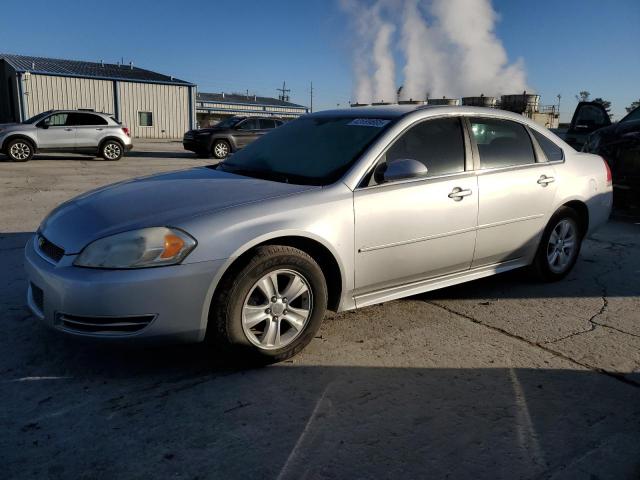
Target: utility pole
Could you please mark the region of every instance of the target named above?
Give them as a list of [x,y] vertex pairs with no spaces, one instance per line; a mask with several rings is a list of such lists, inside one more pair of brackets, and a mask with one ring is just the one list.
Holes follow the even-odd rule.
[[310,112],[313,113],[313,83],[311,80],[310,89]]
[[289,98],[288,94],[291,90],[286,88],[286,82],[283,82],[283,85],[281,89],[275,89],[280,92],[281,92],[281,95],[279,95],[279,99],[282,101],[288,102]]

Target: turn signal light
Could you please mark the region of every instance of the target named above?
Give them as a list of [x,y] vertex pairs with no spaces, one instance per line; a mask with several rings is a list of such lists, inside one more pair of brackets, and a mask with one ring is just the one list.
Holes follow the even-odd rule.
[[179,254],[183,248],[185,244],[184,240],[176,235],[172,234],[167,234],[164,238],[164,250],[159,258],[165,259],[172,258]]

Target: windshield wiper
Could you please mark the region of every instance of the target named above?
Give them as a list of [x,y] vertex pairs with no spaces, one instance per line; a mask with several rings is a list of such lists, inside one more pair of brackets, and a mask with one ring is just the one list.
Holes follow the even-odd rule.
[[230,163],[222,162],[217,165],[217,169],[244,176],[268,180],[278,181],[284,183],[291,183],[288,175],[268,170],[254,169],[246,168]]

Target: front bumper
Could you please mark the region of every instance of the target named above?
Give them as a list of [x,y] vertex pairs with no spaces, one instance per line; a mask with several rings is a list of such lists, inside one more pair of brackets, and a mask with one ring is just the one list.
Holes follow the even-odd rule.
[[182,143],[185,150],[191,151],[197,153],[206,153],[209,148],[209,138],[201,139],[197,139],[194,137],[190,138],[184,138]]
[[[186,342],[196,342],[204,339],[210,302],[214,286],[213,282],[224,262],[220,260],[163,267],[129,270],[109,270],[84,268],[72,266],[76,255],[65,255],[58,264],[54,264],[39,253],[32,238],[25,247],[25,267],[29,283],[27,302],[33,314],[50,327],[69,334],[94,338],[135,339]],[[94,325],[127,325],[144,318],[147,323],[140,329],[114,327],[104,328]]]

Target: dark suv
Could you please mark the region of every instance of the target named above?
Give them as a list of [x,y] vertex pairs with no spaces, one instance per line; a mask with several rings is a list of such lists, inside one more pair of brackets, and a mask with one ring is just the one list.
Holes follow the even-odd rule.
[[207,157],[211,155],[218,159],[222,159],[252,142],[269,131],[283,124],[282,120],[271,118],[247,117],[236,116],[226,119],[212,127],[196,130],[191,130],[185,133],[183,140],[184,149],[194,152],[198,155]]

